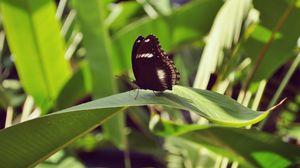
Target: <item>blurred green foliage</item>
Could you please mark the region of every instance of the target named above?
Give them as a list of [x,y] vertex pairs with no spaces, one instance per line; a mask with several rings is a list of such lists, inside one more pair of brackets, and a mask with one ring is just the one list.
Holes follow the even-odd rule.
[[[26,166],[51,167],[83,167],[92,164],[81,157],[88,151],[96,155],[97,151],[116,150],[125,157],[121,159],[114,157],[102,160],[95,166],[141,167],[145,166],[162,167],[259,167],[284,167],[299,164],[299,149],[288,143],[295,142],[299,145],[299,83],[299,55],[300,15],[299,0],[279,0],[275,2],[271,0],[192,0],[188,1],[170,0],[139,0],[135,1],[91,0],[87,1],[73,0],[0,0],[1,21],[0,36],[0,116],[3,127],[8,127],[0,130],[1,164],[6,167],[22,167]],[[159,39],[162,47],[173,56],[177,68],[181,74],[180,86],[176,86],[172,92],[157,96],[147,91],[140,91],[137,101],[132,98],[136,91],[117,93],[132,89],[129,79],[133,77],[131,70],[131,51],[134,40],[140,35],[146,36],[154,33]],[[288,105],[277,108],[272,114],[258,112],[271,107],[283,97],[288,97]],[[135,154],[156,160],[148,165],[138,164],[135,158]],[[84,105],[74,106],[95,99],[100,99]],[[194,90],[187,87],[206,89],[214,91]],[[265,121],[250,127],[266,117]],[[69,107],[71,108],[56,113],[52,113]],[[220,94],[232,97],[235,101]],[[245,126],[248,128],[229,128]],[[141,106],[129,108],[127,106]]]

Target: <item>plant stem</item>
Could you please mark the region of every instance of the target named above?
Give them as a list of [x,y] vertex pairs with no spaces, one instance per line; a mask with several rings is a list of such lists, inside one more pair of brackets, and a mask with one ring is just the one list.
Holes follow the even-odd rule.
[[6,114],[5,127],[6,128],[10,127],[12,125],[13,115],[13,107],[12,106],[8,106]]
[[[275,94],[270,102],[268,106],[268,110],[269,109],[275,105],[275,104],[279,99],[288,82],[297,68],[300,62],[300,51],[297,56],[293,62],[287,73],[284,77],[278,88],[275,93]],[[267,122],[271,115],[267,115],[269,116],[264,120],[261,123],[259,127],[262,129],[264,126],[266,122]]]
[[284,77],[282,81],[279,86],[279,87],[276,91],[276,92],[268,106],[268,108],[270,108],[275,105],[276,101],[277,102],[290,79],[297,68],[300,62],[300,51],[297,56],[293,62],[287,73]]
[[130,152],[130,150],[128,140],[127,134],[124,133],[126,131],[123,131],[123,136],[124,146],[125,144],[124,153],[124,160],[125,168],[131,168]]

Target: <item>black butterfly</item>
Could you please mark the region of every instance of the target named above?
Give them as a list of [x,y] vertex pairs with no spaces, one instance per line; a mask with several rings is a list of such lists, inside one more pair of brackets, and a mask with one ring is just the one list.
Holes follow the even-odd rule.
[[180,77],[180,75],[175,66],[173,62],[168,56],[162,49],[158,40],[154,35],[150,35],[145,38],[141,36],[137,38],[133,46],[132,53],[132,66],[134,75],[136,80],[135,83],[142,89],[149,89],[154,91],[158,91],[162,92],[168,89],[171,90],[173,85],[178,84]]

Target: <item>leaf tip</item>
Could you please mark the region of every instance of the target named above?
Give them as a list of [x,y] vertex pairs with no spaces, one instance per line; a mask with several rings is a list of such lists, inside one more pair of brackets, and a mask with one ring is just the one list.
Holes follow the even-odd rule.
[[268,111],[272,111],[281,106],[286,102],[287,98],[286,96],[283,100],[282,100],[276,105],[270,108]]

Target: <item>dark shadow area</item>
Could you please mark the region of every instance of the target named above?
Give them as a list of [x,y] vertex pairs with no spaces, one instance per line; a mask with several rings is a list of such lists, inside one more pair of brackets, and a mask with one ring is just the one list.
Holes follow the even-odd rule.
[[[124,153],[121,151],[116,150],[112,149],[102,149],[104,150],[99,150],[91,152],[84,152],[82,151],[78,152],[78,156],[87,167],[103,167],[116,168],[120,168],[124,167]],[[151,167],[160,168],[165,167],[164,165],[156,160],[150,155],[143,154],[139,153],[132,152],[130,153],[131,163],[131,167],[134,168],[147,167]]]

